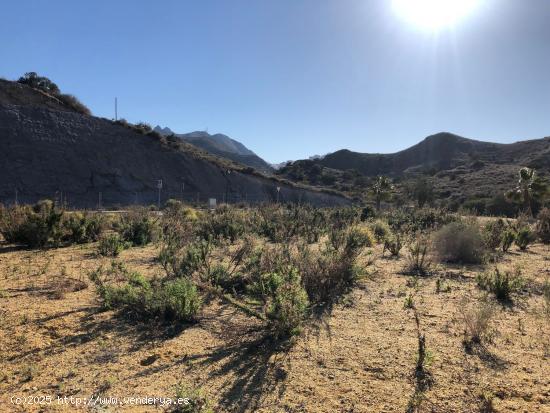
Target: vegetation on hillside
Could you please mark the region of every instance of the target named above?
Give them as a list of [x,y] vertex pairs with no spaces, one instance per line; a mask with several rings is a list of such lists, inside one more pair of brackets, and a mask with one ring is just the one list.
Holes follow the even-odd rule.
[[47,77],[40,76],[35,72],[27,72],[18,79],[18,83],[24,84],[49,95],[55,98],[63,104],[77,112],[86,115],[91,115],[91,112],[79,99],[72,95],[68,94],[63,94],[57,85]]

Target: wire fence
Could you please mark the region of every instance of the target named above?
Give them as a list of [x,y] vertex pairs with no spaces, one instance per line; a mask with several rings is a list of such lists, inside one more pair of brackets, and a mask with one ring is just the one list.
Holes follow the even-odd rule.
[[208,206],[212,198],[216,204],[228,203],[233,204],[241,203],[252,205],[266,203],[302,203],[302,195],[290,197],[276,191],[272,194],[257,194],[226,192],[174,191],[154,191],[127,193],[104,191],[77,193],[58,191],[50,195],[42,195],[30,194],[20,191],[14,191],[13,195],[0,197],[0,202],[6,206],[13,205],[35,204],[41,200],[50,199],[57,205],[67,209],[86,209],[91,210],[120,209],[130,206],[149,206],[162,207],[169,199],[173,199],[197,206]]

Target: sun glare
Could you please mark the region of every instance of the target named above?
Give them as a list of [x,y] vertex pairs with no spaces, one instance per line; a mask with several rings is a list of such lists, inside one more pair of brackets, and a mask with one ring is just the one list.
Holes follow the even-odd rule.
[[472,12],[480,1],[478,0],[393,0],[393,8],[400,17],[412,24],[426,30],[437,30],[452,26]]

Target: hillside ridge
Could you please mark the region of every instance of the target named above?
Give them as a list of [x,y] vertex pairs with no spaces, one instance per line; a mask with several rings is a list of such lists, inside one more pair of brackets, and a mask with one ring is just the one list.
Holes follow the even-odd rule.
[[153,132],[141,133],[129,124],[82,114],[71,110],[47,95],[27,86],[7,81],[0,81],[0,203],[33,202],[45,198],[58,198],[74,207],[110,206],[136,204],[156,204],[158,200],[157,182],[162,179],[161,203],[170,198],[205,201],[209,198],[234,202],[243,201],[256,202],[275,201],[279,187],[279,201],[284,202],[307,202],[317,205],[338,205],[350,203],[344,196],[297,185],[277,178],[270,178],[256,172],[209,155],[184,142],[169,140]]

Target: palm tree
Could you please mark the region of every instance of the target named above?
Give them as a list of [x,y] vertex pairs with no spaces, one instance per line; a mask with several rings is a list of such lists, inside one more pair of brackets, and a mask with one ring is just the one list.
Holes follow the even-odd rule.
[[388,198],[391,190],[393,190],[393,185],[390,178],[383,176],[378,176],[371,187],[371,192],[375,198],[376,206],[377,210],[380,210],[380,205],[382,200],[384,200]]
[[520,201],[523,203],[523,209],[526,214],[532,215],[532,200],[533,188],[535,181],[535,170],[526,167],[522,167],[519,172],[519,177],[518,184],[515,189],[511,190],[506,193],[507,197],[513,200]]

